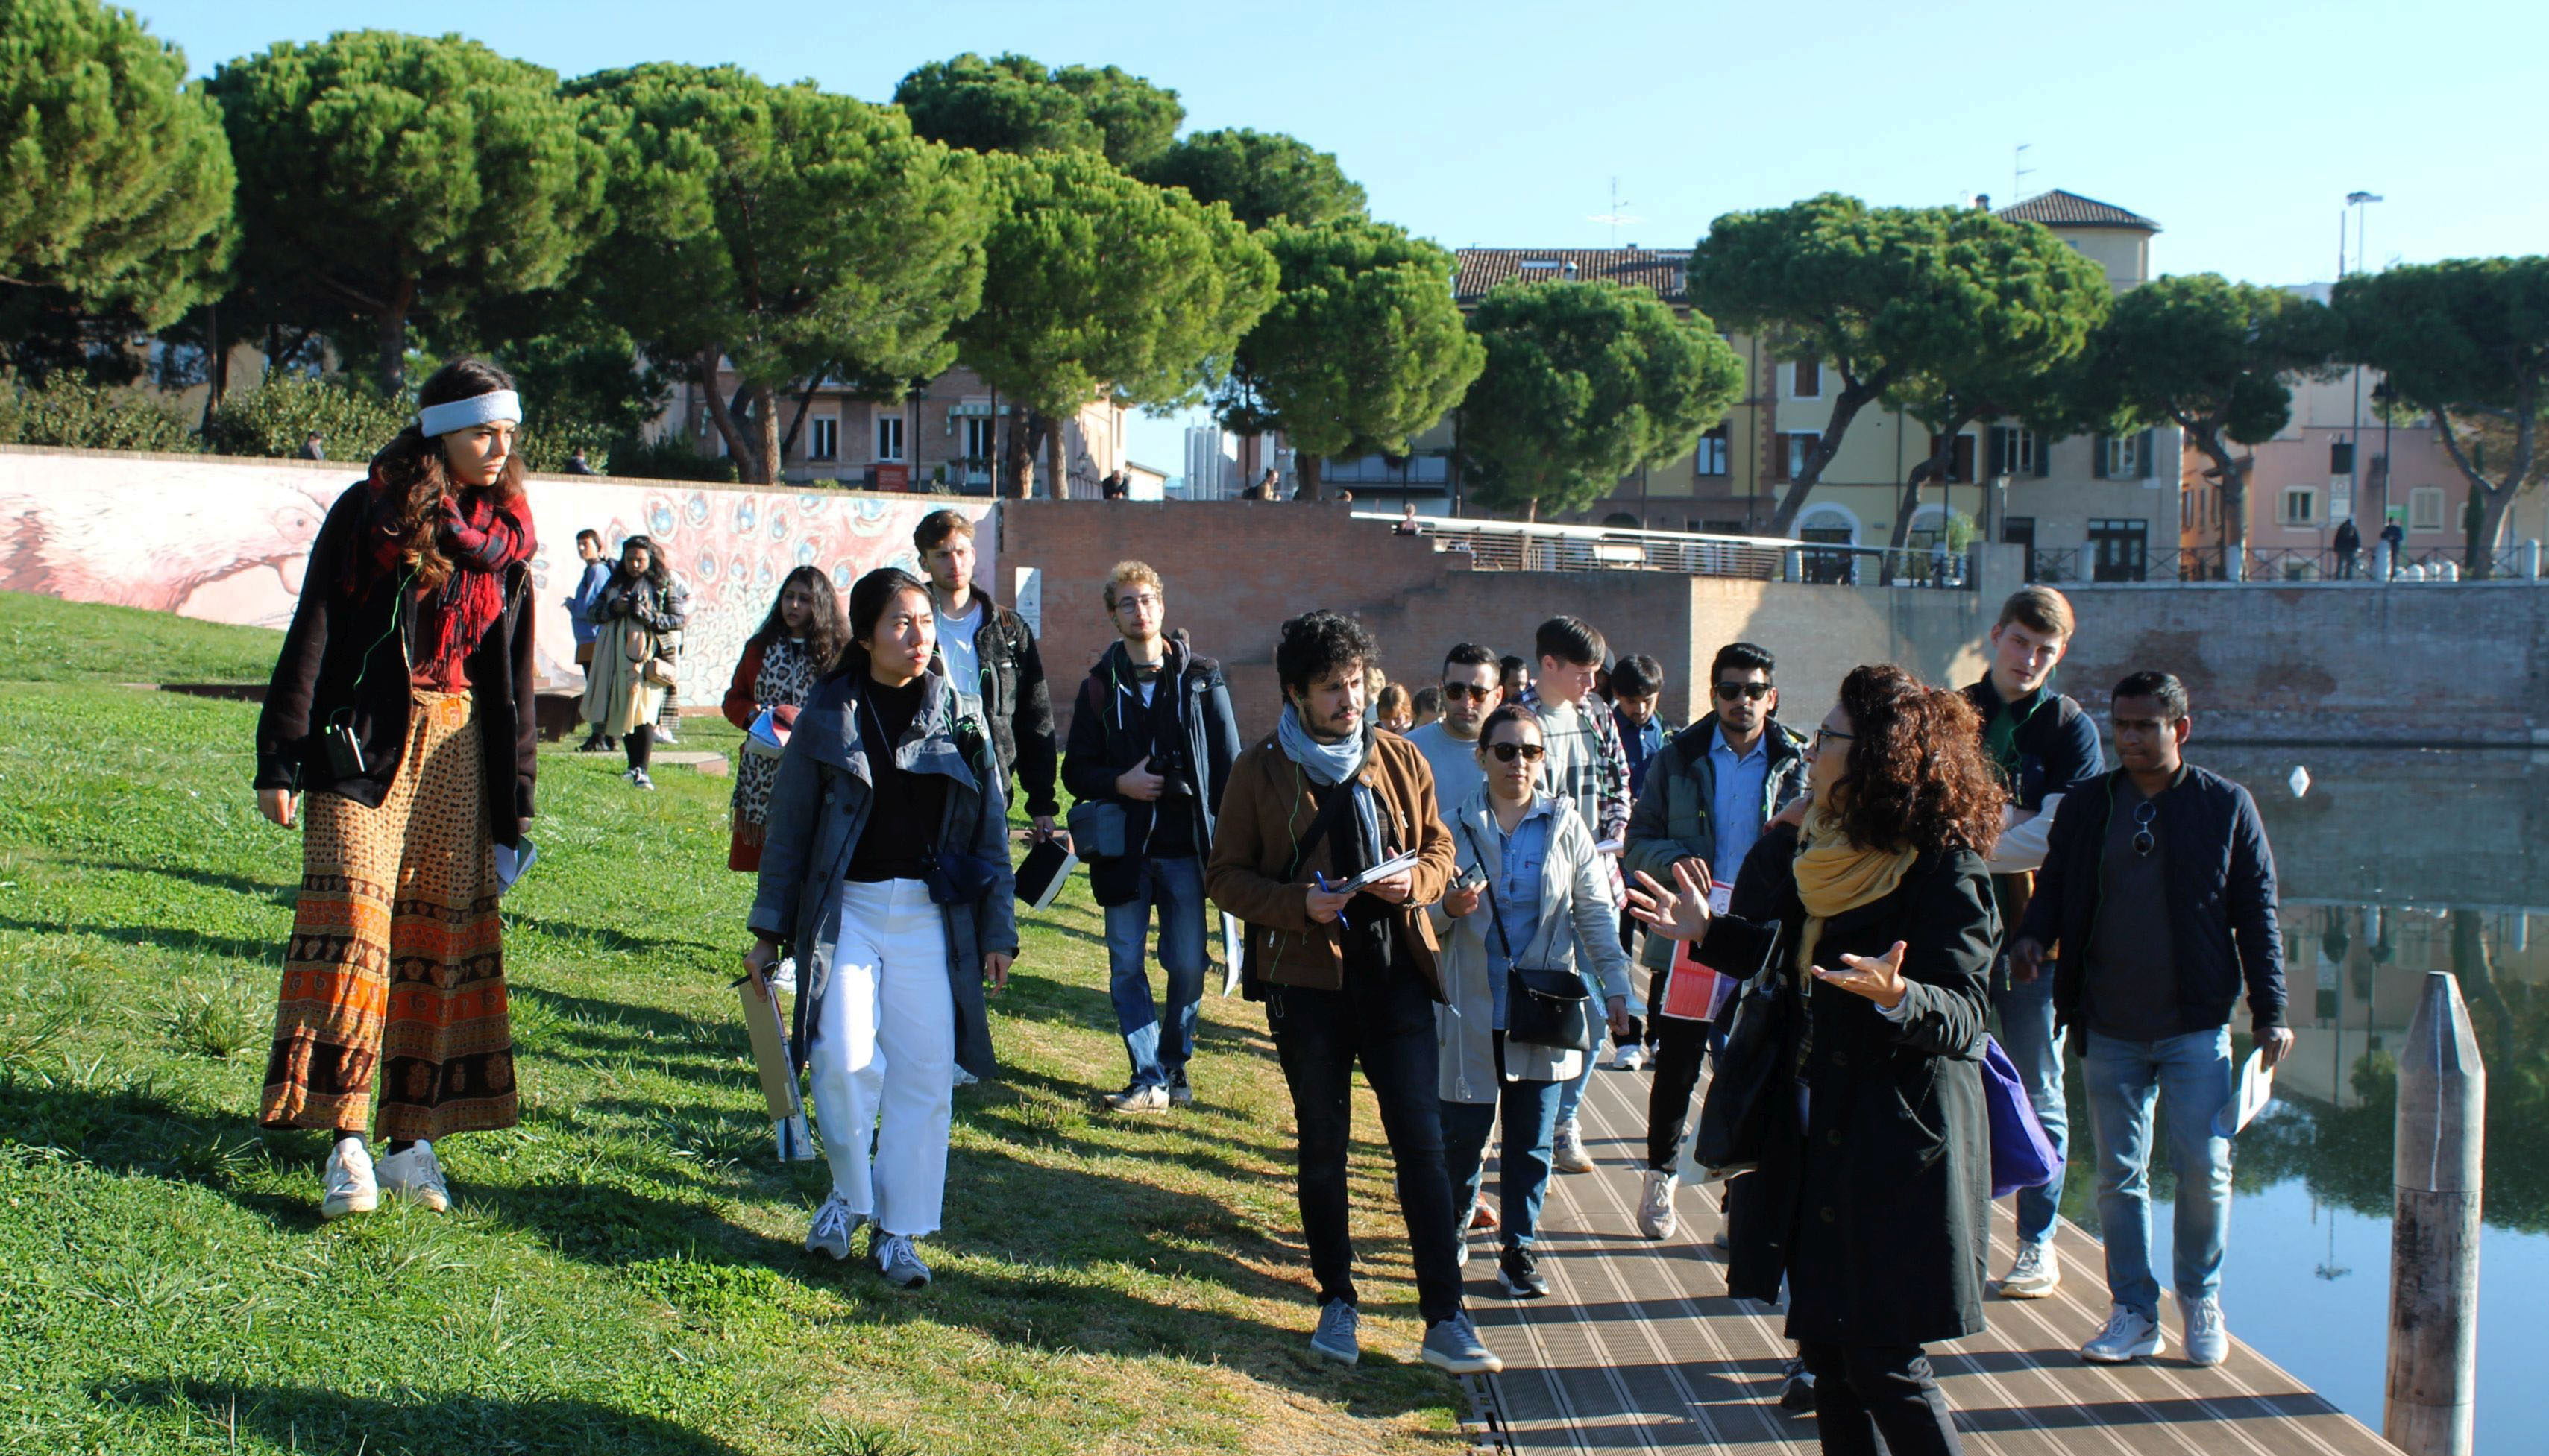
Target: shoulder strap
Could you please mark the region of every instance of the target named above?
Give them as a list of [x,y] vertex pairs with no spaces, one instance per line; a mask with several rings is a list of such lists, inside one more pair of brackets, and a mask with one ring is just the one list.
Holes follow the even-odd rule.
[[1488,867],[1488,859],[1482,847],[1478,845],[1472,826],[1464,817],[1461,826],[1463,836],[1468,838],[1484,876],[1481,886],[1487,899],[1493,930],[1510,966],[1518,966],[1518,960],[1504,927],[1500,906],[1493,887],[1495,871]]

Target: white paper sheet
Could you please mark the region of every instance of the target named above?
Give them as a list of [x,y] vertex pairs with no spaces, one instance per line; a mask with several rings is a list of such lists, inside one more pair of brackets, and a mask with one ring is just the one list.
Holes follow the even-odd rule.
[[2261,1049],[2252,1051],[2240,1070],[2232,1099],[2216,1112],[2213,1127],[2213,1136],[2224,1138],[2234,1137],[2247,1126],[2265,1106],[2273,1100],[2273,1070],[2265,1064]]

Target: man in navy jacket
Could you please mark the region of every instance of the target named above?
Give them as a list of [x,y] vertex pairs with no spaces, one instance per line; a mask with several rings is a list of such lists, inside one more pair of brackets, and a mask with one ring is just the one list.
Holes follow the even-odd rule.
[[2082,1348],[2087,1359],[2115,1364],[2162,1351],[2157,1281],[2151,1269],[2147,1169],[2154,1105],[2165,1097],[2177,1185],[2173,1268],[2190,1362],[2218,1364],[2228,1348],[2219,1295],[2231,1187],[2230,1143],[2215,1117],[2236,1096],[2228,1022],[2244,989],[2257,1046],[2270,1067],[2290,1049],[2272,855],[2255,802],[2243,787],[2182,761],[2192,722],[2183,683],[2166,673],[2139,671],[2116,685],[2111,703],[2120,770],[2073,784],[2057,810],[2042,869],[2010,957],[2031,969],[2057,942],[2064,953],[2053,980],[2056,1015],[2081,1054],[2098,1156],[2100,1213],[2113,1310],[2104,1329]]

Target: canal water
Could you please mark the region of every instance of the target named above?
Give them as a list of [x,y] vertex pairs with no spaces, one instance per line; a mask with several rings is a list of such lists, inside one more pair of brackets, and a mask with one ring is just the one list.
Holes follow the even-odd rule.
[[[2478,1451],[2499,1456],[2549,1448],[2549,753],[2205,746],[2200,723],[2188,759],[2244,784],[2258,801],[2276,857],[2295,1051],[2277,1075],[2277,1102],[2240,1137],[2222,1305],[2232,1331],[2377,1431],[2384,1402],[2397,1053],[2428,971],[2453,972],[2468,1003],[2488,1070],[2477,1409]],[[2098,1230],[2093,1156],[2076,1067],[2070,1081],[2074,1136],[2063,1210],[2089,1231]],[[2157,1203],[2153,1265],[2168,1279],[2171,1209]],[[2102,1270],[2066,1269],[2077,1289],[2099,1291]],[[2158,1199],[2173,1194],[2174,1176],[2152,1168]],[[2296,766],[2311,777],[2302,795],[2290,783]],[[2167,1322],[2172,1356],[2180,1346],[2174,1314]]]

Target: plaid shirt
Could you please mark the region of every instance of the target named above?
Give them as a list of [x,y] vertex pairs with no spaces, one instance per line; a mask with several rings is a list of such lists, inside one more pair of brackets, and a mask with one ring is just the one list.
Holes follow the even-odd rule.
[[1631,812],[1630,771],[1627,754],[1612,713],[1600,704],[1589,701],[1571,706],[1571,726],[1555,720],[1558,705],[1544,703],[1536,685],[1525,690],[1521,702],[1543,715],[1548,754],[1544,764],[1548,790],[1572,802],[1599,842],[1623,841]]

